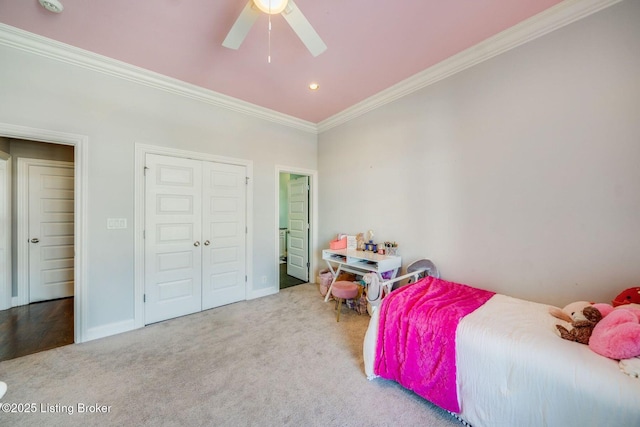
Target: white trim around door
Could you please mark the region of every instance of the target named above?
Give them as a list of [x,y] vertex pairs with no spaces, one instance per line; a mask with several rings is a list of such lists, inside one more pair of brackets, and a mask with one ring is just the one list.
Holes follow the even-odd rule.
[[145,182],[144,178],[146,154],[153,154],[236,165],[245,166],[247,175],[246,208],[246,225],[247,229],[246,244],[246,293],[247,299],[255,298],[253,290],[253,161],[171,148],[135,143],[135,160],[134,183],[135,188],[134,225],[134,327],[140,328],[145,326],[144,305],[145,275],[145,243],[144,239],[145,219]]
[[83,243],[88,241],[87,224],[86,216],[88,211],[88,136],[22,126],[4,123],[0,123],[0,136],[10,138],[74,146],[74,193],[75,197],[74,206],[74,246],[75,250],[74,269],[74,342],[79,343],[86,341],[87,332],[86,327],[88,303],[87,298],[87,245]]
[[16,200],[17,236],[17,252],[16,269],[15,273],[17,286],[17,294],[14,298],[14,306],[26,305],[33,301],[31,297],[31,289],[30,285],[31,281],[30,270],[31,251],[29,239],[35,236],[30,236],[29,223],[30,214],[29,197],[30,191],[32,191],[29,187],[30,166],[55,167],[59,167],[69,169],[73,168],[73,164],[69,162],[19,157],[17,161],[16,179],[17,183]]
[[[318,239],[318,172],[315,170],[280,165],[276,165],[275,170],[275,222],[274,226],[275,256],[274,262],[277,267],[279,263],[279,225],[280,211],[279,198],[280,174],[285,173],[308,176],[310,189],[309,212],[309,222],[311,230],[309,237],[309,282],[314,283],[316,275],[316,271],[318,247],[317,245]],[[279,292],[279,285],[280,281],[279,268],[276,267],[276,276],[275,285],[278,289],[274,292]]]

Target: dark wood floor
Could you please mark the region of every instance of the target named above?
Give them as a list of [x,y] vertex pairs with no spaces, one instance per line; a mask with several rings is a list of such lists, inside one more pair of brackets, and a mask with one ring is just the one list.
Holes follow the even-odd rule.
[[[7,360],[50,349],[74,343],[74,322],[73,318],[74,306],[74,299],[71,297],[62,299],[31,304],[0,311],[0,361]],[[286,264],[280,264],[280,289],[298,285],[306,282],[286,274]]]
[[11,359],[73,343],[74,339],[74,299],[74,297],[36,303],[0,311],[0,361]]
[[282,289],[301,284],[305,282],[294,277],[287,275],[287,263],[280,263],[280,289]]

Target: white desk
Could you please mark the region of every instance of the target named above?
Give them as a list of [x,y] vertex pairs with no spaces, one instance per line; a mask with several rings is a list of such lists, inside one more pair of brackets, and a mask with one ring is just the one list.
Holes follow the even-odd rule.
[[[384,281],[382,273],[390,271],[393,275],[389,278],[395,278],[402,264],[401,257],[392,255],[381,255],[376,253],[351,249],[341,249],[337,250],[325,249],[322,253],[322,257],[326,262],[333,275],[333,279],[325,297],[325,302],[327,302],[331,294],[331,290],[333,285],[341,271],[349,272],[360,275],[363,275],[370,272],[376,273],[381,281]],[[334,264],[338,266],[334,270]]]

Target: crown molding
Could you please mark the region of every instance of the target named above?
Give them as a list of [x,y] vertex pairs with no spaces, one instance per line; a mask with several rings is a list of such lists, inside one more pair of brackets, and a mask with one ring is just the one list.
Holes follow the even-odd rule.
[[566,0],[496,35],[394,85],[316,124],[281,113],[138,67],[53,40],[4,24],[0,22],[0,44],[17,49],[91,70],[237,112],[279,124],[313,134],[321,133],[354,119],[370,111],[403,97],[523,44],[556,30],[622,1],[623,0]]
[[428,86],[498,55],[572,23],[622,1],[623,0],[566,0],[550,8],[459,53],[424,70],[318,123],[318,133],[321,133],[361,116],[368,112]]
[[317,134],[317,128],[316,124],[262,107],[222,94],[132,65],[41,36],[4,24],[0,22],[0,45],[6,46],[44,57],[105,74],[181,96],[265,120],[310,133]]

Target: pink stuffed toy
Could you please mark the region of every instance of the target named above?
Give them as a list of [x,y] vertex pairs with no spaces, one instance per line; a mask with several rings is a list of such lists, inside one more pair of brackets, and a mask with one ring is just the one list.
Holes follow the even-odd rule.
[[597,323],[592,332],[588,345],[591,350],[603,356],[614,359],[626,359],[633,358],[640,355],[640,309],[633,307],[626,308],[618,307],[615,309],[611,308],[610,313],[604,313],[610,309],[604,307],[597,307],[601,312],[604,317]]

